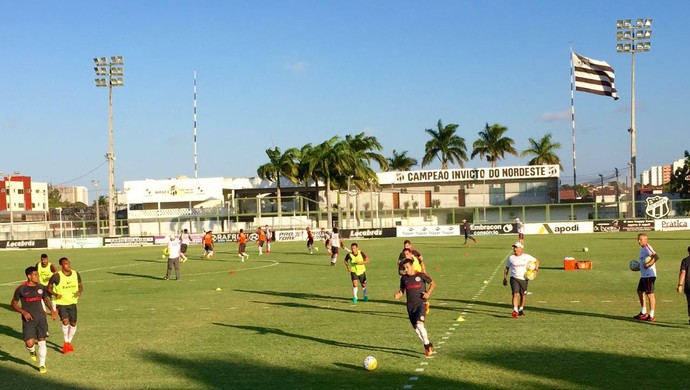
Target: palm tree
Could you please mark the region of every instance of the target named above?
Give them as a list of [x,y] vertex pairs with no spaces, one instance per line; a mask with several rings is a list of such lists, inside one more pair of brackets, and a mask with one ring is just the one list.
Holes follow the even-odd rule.
[[521,152],[520,157],[534,156],[528,163],[528,165],[553,165],[557,164],[563,169],[559,158],[555,153],[556,149],[560,149],[561,145],[560,142],[552,143],[552,133],[548,133],[538,140],[531,138],[527,139],[531,147]]
[[[372,161],[377,162],[381,170],[386,170],[388,166],[387,159],[377,151],[383,150],[382,146],[374,136],[368,136],[363,132],[354,136],[346,135],[344,141],[344,149],[348,155],[347,162],[351,165],[347,166],[347,177],[343,178],[348,191],[350,190],[350,184],[353,184],[357,189],[362,190],[368,189],[372,185],[378,185],[377,175],[374,170],[370,167]],[[355,202],[355,214],[359,223],[359,199],[356,195]],[[349,193],[348,196],[348,208],[347,212],[349,217],[350,210],[349,207]]]
[[414,158],[407,156],[408,151],[403,151],[400,153],[393,149],[392,156],[387,159],[388,165],[388,171],[408,171],[414,166],[418,165],[418,161]]
[[429,129],[425,129],[425,132],[431,135],[432,139],[426,142],[425,147],[425,154],[422,161],[422,167],[429,165],[436,157],[442,162],[442,169],[448,169],[448,163],[457,163],[460,167],[464,167],[464,162],[467,161],[465,139],[455,134],[458,124],[449,124],[444,127],[440,118],[437,124],[437,130]]
[[312,173],[312,178],[316,181],[322,179],[326,186],[326,193],[325,191],[328,224],[331,224],[332,218],[332,208],[330,198],[332,179],[336,177],[344,175],[346,165],[348,165],[347,156],[344,145],[339,136],[335,136],[330,139],[318,145],[311,150],[311,158],[315,163]]
[[278,218],[282,217],[281,189],[280,178],[284,177],[293,183],[297,183],[297,167],[295,160],[299,152],[296,148],[291,148],[282,153],[278,147],[266,149],[266,153],[269,158],[269,162],[260,166],[257,170],[257,174],[261,179],[275,182],[277,187],[277,196]]
[[478,133],[480,138],[473,143],[473,150],[470,158],[473,158],[479,154],[480,159],[484,158],[491,163],[492,168],[496,166],[496,161],[503,159],[506,153],[512,154],[516,156],[519,155],[513,146],[514,140],[508,137],[503,136],[508,129],[506,127],[496,123],[491,126],[486,123],[485,129]]

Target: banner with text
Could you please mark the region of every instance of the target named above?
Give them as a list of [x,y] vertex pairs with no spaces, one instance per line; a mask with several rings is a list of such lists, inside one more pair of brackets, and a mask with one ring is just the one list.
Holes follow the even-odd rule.
[[48,248],[48,243],[47,239],[29,239],[27,240],[14,240],[0,241],[0,249],[25,249],[44,248]]
[[515,224],[511,223],[498,223],[496,224],[475,224],[471,225],[470,231],[472,235],[477,236],[495,235],[510,234],[516,234]]
[[674,219],[658,219],[654,221],[654,230],[659,231],[669,231],[690,230],[690,219],[686,218],[676,218]]
[[458,182],[499,181],[525,179],[539,179],[558,178],[560,174],[560,169],[558,165],[542,165],[538,166],[521,166],[494,168],[443,169],[435,170],[406,171],[402,172],[383,172],[377,174],[379,184],[431,183],[446,182]]
[[341,236],[343,239],[347,239],[352,240],[360,238],[387,238],[396,237],[396,228],[390,228],[368,229],[344,229],[340,230]]
[[525,224],[525,234],[562,234],[585,233],[593,233],[593,223],[590,221],[586,222],[571,222],[549,223],[531,223]]
[[623,220],[619,222],[619,226],[621,231],[631,231],[635,232],[644,231],[654,231],[654,221],[648,220],[650,221],[642,220]]
[[152,236],[136,236],[132,237],[103,237],[103,246],[107,247],[130,246],[150,246],[154,245],[154,241]]
[[408,237],[443,236],[460,236],[460,225],[447,225],[445,226],[418,226],[400,227],[396,227],[396,237]]

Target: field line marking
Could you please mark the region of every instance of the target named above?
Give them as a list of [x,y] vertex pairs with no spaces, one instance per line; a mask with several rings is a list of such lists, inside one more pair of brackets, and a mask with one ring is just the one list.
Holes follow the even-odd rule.
[[[512,254],[512,250],[511,252],[507,254],[495,268],[488,279],[485,279],[489,282],[484,284],[479,288],[477,293],[472,297],[471,302],[467,303],[464,309],[462,309],[461,313],[463,316],[467,314],[467,309],[473,307],[474,303],[485,290],[498,273],[504,266],[506,259]],[[439,349],[445,346],[446,341],[449,341],[450,337],[455,334],[453,332],[456,328],[449,328],[445,334],[451,336],[442,336],[441,339],[445,341],[438,342],[436,349]],[[407,383],[403,385],[403,389],[411,389],[413,386],[413,384]],[[415,372],[421,372],[425,370],[422,368],[415,368]],[[453,325],[454,327],[460,325],[454,321]],[[433,355],[426,358],[432,358],[435,356]],[[407,381],[412,381],[412,377]],[[414,381],[418,381],[415,378]]]

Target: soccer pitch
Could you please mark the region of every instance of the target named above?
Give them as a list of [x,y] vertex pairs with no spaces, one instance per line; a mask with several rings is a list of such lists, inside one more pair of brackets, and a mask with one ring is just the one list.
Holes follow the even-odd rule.
[[[526,236],[526,252],[541,260],[540,276],[530,283],[524,318],[511,318],[510,289],[501,285],[505,257],[510,254],[514,236],[478,237],[478,244],[463,246],[463,238],[412,238],[413,246],[423,253],[429,274],[437,283],[426,325],[436,353],[428,359],[408,320],[404,297],[397,301],[392,298],[400,283],[395,263],[404,239],[358,240],[360,247],[372,260],[367,267],[369,302],[352,303],[351,281],[340,256],[338,267],[330,267],[322,242],[316,242],[321,251],[310,256],[302,242],[273,242],[271,254],[258,255],[255,244],[248,244],[249,261],[241,264],[236,254],[236,244],[218,244],[216,259],[200,259],[200,245],[189,248],[190,260],[181,265],[182,281],[162,281],[166,266],[161,247],[46,250],[54,264],[64,255],[82,275],[84,291],[79,303],[78,329],[73,341],[75,353],[61,355],[62,337],[59,322],[49,322],[47,374],[39,375],[22,342],[20,315],[8,305],[15,287],[25,279],[23,269],[37,262],[41,251],[0,251],[0,344],[0,382],[5,389],[387,389],[644,388],[687,388],[690,354],[685,296],[676,292],[679,264],[690,242],[686,233],[649,232],[650,243],[659,254],[656,323],[643,323],[631,318],[640,311],[635,291],[640,273],[628,270],[628,262],[639,254],[635,233]],[[563,271],[563,257],[592,260],[593,270]],[[370,373],[361,367],[363,359],[371,354],[378,359],[378,368]]]

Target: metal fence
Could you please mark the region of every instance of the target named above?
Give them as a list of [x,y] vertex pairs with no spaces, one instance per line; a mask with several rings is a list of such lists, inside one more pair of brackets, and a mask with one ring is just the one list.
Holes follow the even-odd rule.
[[[401,226],[427,226],[459,224],[464,218],[473,223],[508,223],[519,217],[523,222],[553,222],[622,219],[631,219],[630,202],[596,203],[580,203],[478,207],[432,208],[381,209],[368,207],[359,210],[352,208],[348,210],[342,205],[333,205],[332,220],[328,221],[328,213],[310,200],[299,197],[285,197],[281,203],[281,212],[277,211],[276,199],[265,198],[258,202],[254,199],[237,203],[243,207],[221,207],[197,209],[130,210],[128,219],[116,219],[116,236],[136,236],[161,235],[179,232],[186,228],[192,233],[199,233],[210,230],[217,232],[230,232],[239,230],[254,231],[259,226],[269,225],[274,230],[330,227],[337,226],[341,228],[377,228]],[[0,223],[0,240],[13,240],[51,238],[76,238],[109,236],[108,220],[93,220],[79,218],[78,220]],[[688,214],[683,210],[690,209],[690,201],[671,200],[670,216],[684,216]],[[637,219],[652,219],[645,214],[645,201],[635,203]]]

